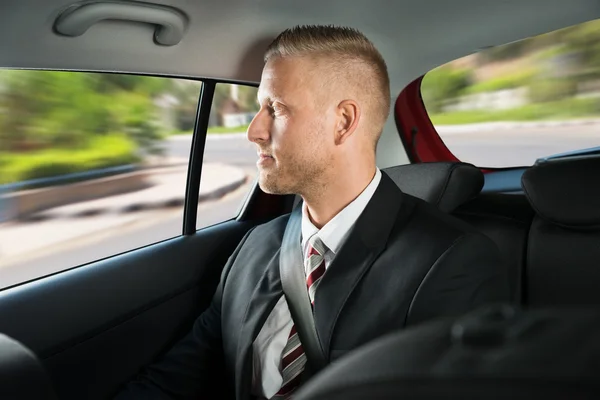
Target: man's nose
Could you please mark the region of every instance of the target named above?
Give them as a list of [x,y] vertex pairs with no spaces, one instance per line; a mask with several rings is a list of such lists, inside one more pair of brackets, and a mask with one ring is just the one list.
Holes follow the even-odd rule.
[[247,139],[254,143],[265,142],[269,140],[270,133],[269,132],[270,127],[269,116],[267,111],[261,108],[257,114],[255,115],[248,128],[247,133]]

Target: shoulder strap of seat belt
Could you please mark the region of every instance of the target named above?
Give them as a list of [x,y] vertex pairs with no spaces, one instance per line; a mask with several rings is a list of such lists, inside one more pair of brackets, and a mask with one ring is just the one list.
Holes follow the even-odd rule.
[[326,358],[324,354],[317,334],[312,307],[307,291],[303,259],[300,240],[301,234],[301,208],[297,207],[290,215],[283,238],[280,254],[280,274],[284,294],[301,343],[307,358],[307,363],[312,374],[316,373],[327,365]]

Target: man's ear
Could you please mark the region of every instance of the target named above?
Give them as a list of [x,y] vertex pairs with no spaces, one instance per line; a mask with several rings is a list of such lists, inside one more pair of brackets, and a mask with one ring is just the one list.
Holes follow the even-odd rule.
[[359,104],[354,100],[344,100],[337,106],[337,121],[335,133],[335,144],[338,145],[343,143],[356,131],[361,115],[361,110]]

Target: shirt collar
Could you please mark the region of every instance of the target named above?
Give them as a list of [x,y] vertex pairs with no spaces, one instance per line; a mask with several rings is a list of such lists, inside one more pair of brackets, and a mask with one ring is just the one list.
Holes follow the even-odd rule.
[[302,233],[302,244],[303,254],[306,254],[308,241],[313,235],[318,233],[319,237],[328,250],[336,254],[340,248],[352,227],[371,199],[377,188],[381,179],[381,171],[376,167],[375,176],[369,184],[361,193],[361,194],[350,203],[335,216],[320,230],[315,227],[308,216],[306,204],[302,204],[302,221],[301,225]]

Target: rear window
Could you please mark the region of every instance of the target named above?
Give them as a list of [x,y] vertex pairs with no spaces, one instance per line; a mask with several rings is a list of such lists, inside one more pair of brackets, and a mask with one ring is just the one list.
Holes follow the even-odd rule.
[[533,165],[537,159],[560,155],[567,152],[583,153],[600,145],[600,19],[549,33],[485,50],[454,61],[426,73],[421,85],[423,102],[434,127],[449,150],[462,161],[485,167],[509,167]]

